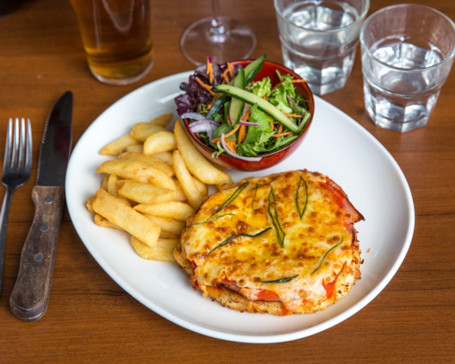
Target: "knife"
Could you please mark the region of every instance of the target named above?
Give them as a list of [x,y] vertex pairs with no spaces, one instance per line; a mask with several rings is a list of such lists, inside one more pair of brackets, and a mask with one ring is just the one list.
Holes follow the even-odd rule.
[[15,316],[25,321],[34,321],[40,318],[46,311],[49,299],[51,282],[54,266],[56,250],[64,203],[64,188],[66,169],[71,149],[72,131],[72,118],[73,96],[69,90],[63,94],[57,101],[51,111],[45,126],[40,151],[38,166],[37,182],[32,191],[32,197],[35,207],[35,214],[21,253],[18,275],[9,300],[10,308]]

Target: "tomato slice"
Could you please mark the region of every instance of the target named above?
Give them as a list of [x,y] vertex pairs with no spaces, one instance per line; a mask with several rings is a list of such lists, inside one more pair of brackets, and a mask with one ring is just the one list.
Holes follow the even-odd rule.
[[267,301],[279,301],[280,299],[278,295],[274,292],[269,290],[264,289],[260,289],[257,294],[257,298],[258,300]]
[[[268,301],[280,301],[279,295],[272,291],[266,289],[262,289],[257,292],[256,297],[257,300]],[[217,285],[220,286],[225,287],[231,290],[239,293],[240,289],[240,287],[233,281],[232,281],[225,278]]]
[[326,291],[326,295],[327,299],[329,299],[334,295],[335,291],[335,285],[338,278],[344,269],[346,265],[346,262],[344,262],[342,267],[341,269],[336,276],[332,281],[327,283],[328,284],[323,283],[323,287],[324,287]]
[[236,283],[235,281],[227,280],[229,279],[225,278],[218,284],[218,286],[222,286],[227,288],[233,291],[238,292],[239,292],[240,288]]
[[363,216],[352,204],[349,200],[344,192],[339,185],[338,185],[333,181],[330,178],[326,177],[326,181],[322,185],[326,187],[332,194],[337,204],[352,216],[347,223],[354,223],[365,219]]

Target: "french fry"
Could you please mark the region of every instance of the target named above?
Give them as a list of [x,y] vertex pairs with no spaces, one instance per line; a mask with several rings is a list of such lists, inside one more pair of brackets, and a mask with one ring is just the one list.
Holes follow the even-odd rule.
[[171,201],[163,203],[155,204],[140,204],[135,206],[134,209],[142,213],[156,216],[161,217],[171,218],[176,220],[187,221],[185,220],[196,212],[191,206],[187,204],[182,202]]
[[207,196],[208,192],[208,188],[207,185],[202,182],[197,178],[193,176],[193,179],[195,184],[199,191],[203,196]]
[[133,180],[126,180],[118,190],[118,194],[123,197],[141,204],[145,204],[164,203],[175,200],[176,193],[175,190],[165,189],[151,184],[147,184],[143,183]]
[[173,133],[165,129],[172,120],[173,115],[169,113],[158,116],[148,122],[140,122],[133,125],[129,134],[116,139],[101,150],[101,154],[113,155],[117,158],[102,162],[96,172],[104,174],[98,192],[86,200],[86,207],[93,215],[94,221],[98,226],[125,231],[131,235],[130,243],[135,252],[142,258],[165,261],[174,261],[173,252],[180,240],[180,236],[188,218],[193,215],[203,202],[209,192],[209,183],[220,187],[233,182],[229,175],[206,159],[194,146],[180,123],[176,123]]
[[160,238],[169,239],[180,239],[180,234],[176,234],[162,230],[160,234]]
[[146,155],[141,153],[129,152],[124,152],[118,156],[118,159],[123,160],[138,160],[148,164],[150,166],[160,170],[167,174],[170,178],[174,175],[174,171],[171,165],[161,160],[150,155]]
[[176,186],[176,194],[175,201],[182,202],[188,201],[187,200],[187,198],[183,191],[183,190],[178,180],[176,181],[174,181]]
[[175,184],[173,180],[163,172],[161,170],[154,168],[143,162],[137,160],[133,161],[116,159],[103,162],[97,169],[97,173],[103,173],[112,174],[127,179],[133,179],[143,183],[148,183],[153,184],[159,187],[175,190]]
[[100,152],[101,154],[106,155],[117,155],[124,151],[127,147],[129,147],[133,145],[139,145],[139,143],[129,135],[125,135],[121,137],[105,146]]
[[148,218],[126,205],[118,199],[102,189],[98,189],[96,196],[92,203],[93,209],[96,213],[113,223],[137,238],[145,244],[150,247],[156,246],[161,230],[158,225],[154,223]]
[[182,156],[189,171],[201,181],[207,184],[221,184],[230,180],[230,176],[227,173],[220,170],[214,166],[198,151],[189,138],[179,120],[177,121],[174,128],[174,132],[177,146],[180,151]]
[[150,155],[157,159],[159,159],[171,165],[172,165],[172,153],[170,152],[161,152],[163,153],[158,153]]
[[107,175],[104,175],[102,180],[101,183],[100,188],[101,188],[107,191],[108,189],[109,174],[105,174]]
[[189,172],[186,166],[179,150],[174,150],[173,155],[173,164],[176,176],[184,193],[188,200],[190,204],[194,209],[198,209],[203,202],[204,198],[198,189],[195,183],[193,178]]
[[118,187],[117,188],[118,181],[118,177],[115,175],[111,174],[110,176],[109,174],[107,185],[107,192],[116,197],[118,197],[118,191],[117,193]]
[[86,202],[86,206],[88,210],[92,213],[94,213],[94,211],[92,205],[93,201],[95,197],[95,195],[93,195],[89,197]]
[[143,149],[143,145],[141,144],[133,144],[135,145],[131,145],[125,148],[125,152],[131,152],[142,153]]
[[163,127],[166,127],[172,119],[173,115],[172,113],[166,113],[158,116],[149,121],[149,124],[155,125]]
[[150,135],[159,131],[163,131],[166,130],[162,127],[157,125],[153,125],[149,123],[144,122],[140,122],[140,123],[135,124],[132,128],[130,132],[130,137],[139,142],[144,142],[147,138]]
[[145,140],[143,146],[143,153],[147,155],[160,153],[170,151],[176,148],[176,141],[173,133],[169,131],[158,131],[148,136]]
[[140,256],[145,259],[163,261],[167,262],[171,262],[175,261],[173,254],[173,251],[179,242],[179,239],[166,239],[160,238],[157,243],[155,247],[151,248],[133,236],[130,240],[130,243],[134,251]]
[[95,224],[101,227],[103,227],[118,230],[123,231],[123,229],[106,219],[102,216],[98,214],[95,214],[94,216],[94,220]]
[[173,219],[169,218],[161,217],[150,215],[146,214],[148,215],[143,215],[150,219],[153,223],[160,227],[161,231],[166,231],[175,235],[180,236],[180,235],[182,231],[185,226],[185,222],[183,221]]

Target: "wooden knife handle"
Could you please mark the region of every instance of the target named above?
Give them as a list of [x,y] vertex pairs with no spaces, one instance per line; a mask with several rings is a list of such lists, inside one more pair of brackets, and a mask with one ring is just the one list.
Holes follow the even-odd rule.
[[64,188],[57,186],[34,186],[32,193],[32,199],[35,205],[35,215],[27,237],[22,250],[17,280],[12,291],[9,302],[12,313],[17,317],[25,321],[34,321],[40,318],[46,311],[48,304],[56,251],[64,201]]

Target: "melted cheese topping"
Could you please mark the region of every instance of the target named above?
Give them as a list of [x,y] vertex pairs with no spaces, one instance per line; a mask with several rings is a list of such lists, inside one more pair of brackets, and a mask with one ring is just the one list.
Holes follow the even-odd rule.
[[[327,287],[333,284],[344,269],[357,270],[360,263],[360,255],[351,224],[363,218],[354,208],[346,208],[346,197],[339,187],[323,175],[306,171],[295,171],[263,177],[250,178],[236,184],[210,197],[203,205],[196,215],[188,221],[189,226],[182,235],[182,247],[187,258],[192,264],[198,287],[204,292],[206,286],[222,285],[238,292],[250,300],[262,300],[265,292],[272,293],[291,311],[295,311],[302,305],[317,306],[334,294]],[[280,229],[284,234],[284,239],[280,239]]]

